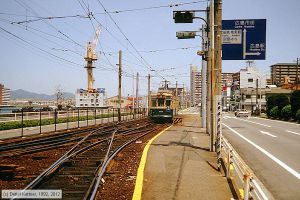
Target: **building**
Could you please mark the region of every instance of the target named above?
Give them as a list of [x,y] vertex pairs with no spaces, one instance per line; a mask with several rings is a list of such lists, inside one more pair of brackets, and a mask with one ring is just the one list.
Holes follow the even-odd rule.
[[231,89],[233,82],[233,74],[235,73],[222,73],[222,105],[224,110],[228,110],[230,106],[231,93]]
[[104,100],[105,96],[105,91],[103,88],[99,88],[93,92],[90,92],[86,90],[81,89],[77,89],[75,95],[75,105],[77,108],[88,107],[86,108],[102,107],[106,107]]
[[10,100],[10,89],[4,87],[4,85],[0,84],[0,105],[8,105]]
[[295,84],[296,82],[296,77],[298,77],[298,83],[300,83],[299,77],[300,75],[300,66],[295,63],[277,63],[270,66],[271,70],[271,80],[272,84],[276,85],[279,87],[281,87],[284,83],[285,79],[288,77],[291,82],[291,83]]
[[191,102],[191,106],[196,106],[200,104],[201,102],[201,71],[195,66],[191,66],[190,69],[190,92]]
[[[106,103],[107,107],[114,108],[119,108],[119,102],[118,95],[116,96],[114,96],[106,99]],[[121,100],[121,108],[129,108],[130,106],[131,104],[132,106],[132,100],[129,100],[129,98],[122,97]]]
[[258,105],[256,105],[256,95],[258,89],[259,91],[259,95],[261,92],[262,96],[258,95],[258,102],[260,102],[259,107],[260,105],[262,109],[266,106],[266,102],[265,97],[266,99],[265,90],[267,81],[266,80],[266,75],[259,72],[256,68],[256,67],[250,65],[250,63],[249,62],[249,66],[244,69],[242,69],[238,72],[233,74],[233,82],[231,90],[232,92],[231,99],[232,99],[231,103],[231,107],[235,109],[238,108],[243,108],[247,109],[252,110],[252,111],[256,109]]

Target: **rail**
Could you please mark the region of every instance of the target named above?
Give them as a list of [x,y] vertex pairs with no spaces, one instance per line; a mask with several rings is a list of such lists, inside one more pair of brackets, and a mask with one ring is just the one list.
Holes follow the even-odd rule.
[[270,193],[258,179],[254,174],[250,168],[249,168],[238,154],[227,140],[221,135],[221,155],[222,157],[224,170],[227,178],[236,180],[235,181],[236,186],[239,188],[240,195],[243,200],[247,200],[251,199],[258,200],[267,200],[274,199]]

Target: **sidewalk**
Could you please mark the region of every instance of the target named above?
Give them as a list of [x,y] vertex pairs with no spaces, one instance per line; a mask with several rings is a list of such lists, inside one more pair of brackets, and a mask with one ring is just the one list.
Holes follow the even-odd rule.
[[226,178],[222,173],[217,171],[216,154],[217,153],[209,151],[209,136],[205,133],[205,129],[200,128],[200,117],[196,115],[184,115],[184,122],[183,126],[173,126],[154,140],[149,149],[146,164],[144,171],[143,187],[142,192],[141,199],[146,200],[150,199],[169,200],[180,200],[205,199],[210,200],[215,199],[217,200],[224,199],[228,200],[237,196],[232,194],[232,193]]

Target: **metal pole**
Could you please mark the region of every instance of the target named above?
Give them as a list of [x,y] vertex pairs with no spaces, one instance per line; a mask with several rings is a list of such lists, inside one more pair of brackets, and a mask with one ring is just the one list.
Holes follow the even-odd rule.
[[55,109],[54,113],[54,117],[55,129],[55,133],[57,129],[56,130],[57,126],[56,128],[57,118],[57,110]]
[[78,107],[77,114],[77,119],[78,129],[80,125],[79,124],[79,109]]
[[[151,98],[150,83],[150,77],[151,79],[150,74],[148,74],[148,95],[147,110],[148,117],[149,115],[151,103]],[[176,90],[177,92],[177,88],[176,86]],[[177,94],[176,97],[177,99]]]
[[88,108],[86,113],[87,123],[87,127],[88,125]]
[[40,128],[39,126],[40,130],[40,135],[41,133],[41,124],[42,126],[41,121],[41,108],[39,111],[39,124]]
[[[211,73],[212,69],[211,65],[212,61],[211,56],[211,40],[210,27],[207,27],[209,31],[207,34],[208,43],[207,68],[207,100],[206,109],[207,107],[206,116],[206,130],[208,135],[210,135],[210,141],[209,143],[210,147],[211,152],[213,147],[213,145],[211,137],[212,133],[211,135]],[[209,9],[209,12],[207,14],[207,19],[209,25],[211,22],[210,16],[211,10],[211,8],[207,8]]]
[[258,79],[256,79],[256,106],[255,115],[259,114],[258,113]]
[[22,116],[21,117],[21,137],[23,137],[24,133],[24,111],[22,107],[21,112]]
[[121,120],[121,93],[122,77],[122,52],[123,51],[119,50],[119,71],[118,78],[119,76],[118,91],[118,102],[119,100],[118,107],[118,122],[122,121]]
[[67,110],[67,131],[69,128],[69,110]]
[[135,77],[133,73],[133,80],[132,85],[133,83],[132,88],[132,107],[133,113],[132,111],[133,117],[134,120],[134,116],[135,104],[135,95],[134,91],[135,91],[134,83]]
[[95,120],[94,124],[96,125],[96,107],[94,110],[94,122]]
[[139,108],[138,92],[139,88],[138,89],[139,83],[139,74],[137,71],[136,82],[136,100],[137,108]]

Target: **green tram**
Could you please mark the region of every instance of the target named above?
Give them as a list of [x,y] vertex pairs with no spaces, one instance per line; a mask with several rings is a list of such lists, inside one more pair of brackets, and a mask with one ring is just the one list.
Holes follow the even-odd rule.
[[172,122],[173,121],[173,117],[176,113],[179,105],[178,101],[171,92],[166,90],[167,91],[160,91],[157,93],[151,95],[151,105],[150,103],[149,113],[150,119],[158,123]]

